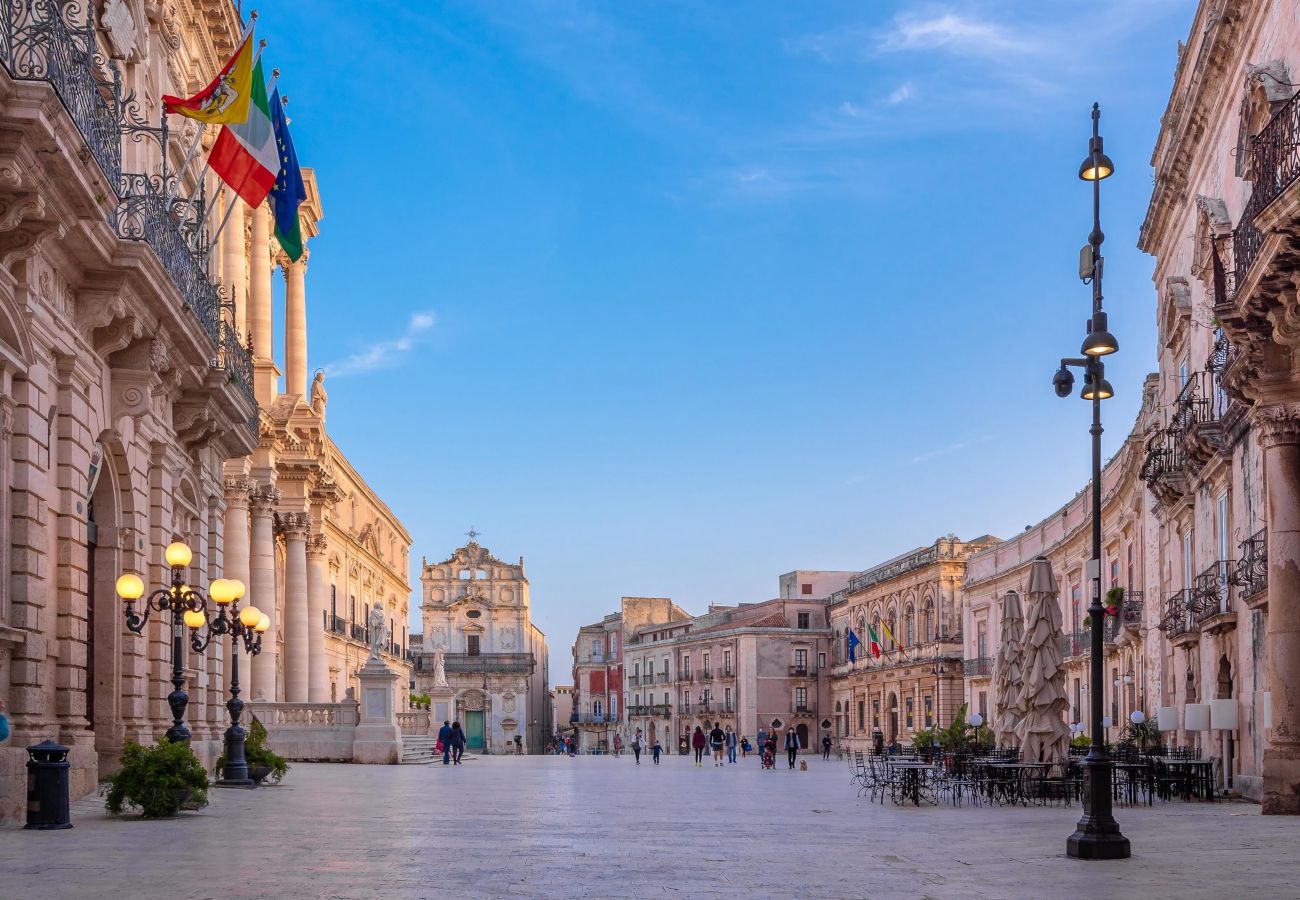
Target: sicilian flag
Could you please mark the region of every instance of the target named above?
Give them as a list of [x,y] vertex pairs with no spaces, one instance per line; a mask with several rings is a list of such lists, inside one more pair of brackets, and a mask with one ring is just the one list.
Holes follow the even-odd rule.
[[877,635],[872,625],[868,623],[867,626],[869,638],[869,648],[873,656],[878,659],[881,655],[880,643]]
[[286,254],[294,262],[302,257],[304,248],[298,209],[306,197],[305,187],[285,116],[283,104],[276,89],[270,99],[270,112],[275,141],[279,159],[279,174],[269,194],[274,220],[274,234]]
[[849,662],[856,662],[856,649],[862,642],[851,628],[847,632],[848,652]]
[[167,112],[180,115],[208,124],[232,124],[244,122],[248,118],[254,66],[251,28],[234,55],[208,86],[188,99],[167,95],[161,97]]
[[881,621],[881,626],[882,630],[889,639],[900,649],[902,649],[901,641],[900,643],[889,629],[887,623]]
[[249,108],[246,122],[223,125],[207,161],[211,169],[250,206],[255,208],[261,205],[274,185],[280,168],[280,163],[261,64],[259,60],[254,66]]

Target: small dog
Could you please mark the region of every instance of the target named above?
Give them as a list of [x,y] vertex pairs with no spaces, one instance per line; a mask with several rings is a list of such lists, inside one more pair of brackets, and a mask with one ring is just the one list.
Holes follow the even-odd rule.
[[800,762],[800,771],[808,771],[807,761],[802,759]]

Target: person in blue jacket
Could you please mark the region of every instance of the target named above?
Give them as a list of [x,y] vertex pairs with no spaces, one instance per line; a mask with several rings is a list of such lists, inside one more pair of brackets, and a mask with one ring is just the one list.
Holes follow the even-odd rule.
[[444,720],[444,722],[438,733],[437,739],[440,743],[442,748],[444,765],[449,765],[451,760],[451,745],[452,729],[448,720]]

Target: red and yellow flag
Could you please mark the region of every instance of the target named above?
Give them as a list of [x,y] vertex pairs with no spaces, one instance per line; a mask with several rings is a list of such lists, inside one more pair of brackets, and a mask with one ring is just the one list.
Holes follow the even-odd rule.
[[166,112],[184,116],[208,124],[242,124],[248,116],[253,78],[253,57],[252,34],[250,30],[231,59],[211,83],[203,90],[187,99],[166,95],[162,97]]

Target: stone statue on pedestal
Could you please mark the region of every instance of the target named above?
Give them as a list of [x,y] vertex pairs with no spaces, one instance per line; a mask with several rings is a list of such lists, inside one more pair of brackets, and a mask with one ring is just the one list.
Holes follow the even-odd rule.
[[380,659],[380,653],[386,642],[386,625],[382,602],[377,600],[369,615],[368,623],[370,630],[371,659]]
[[445,650],[441,648],[437,648],[434,654],[434,682],[435,686],[440,687],[448,686],[445,671]]

